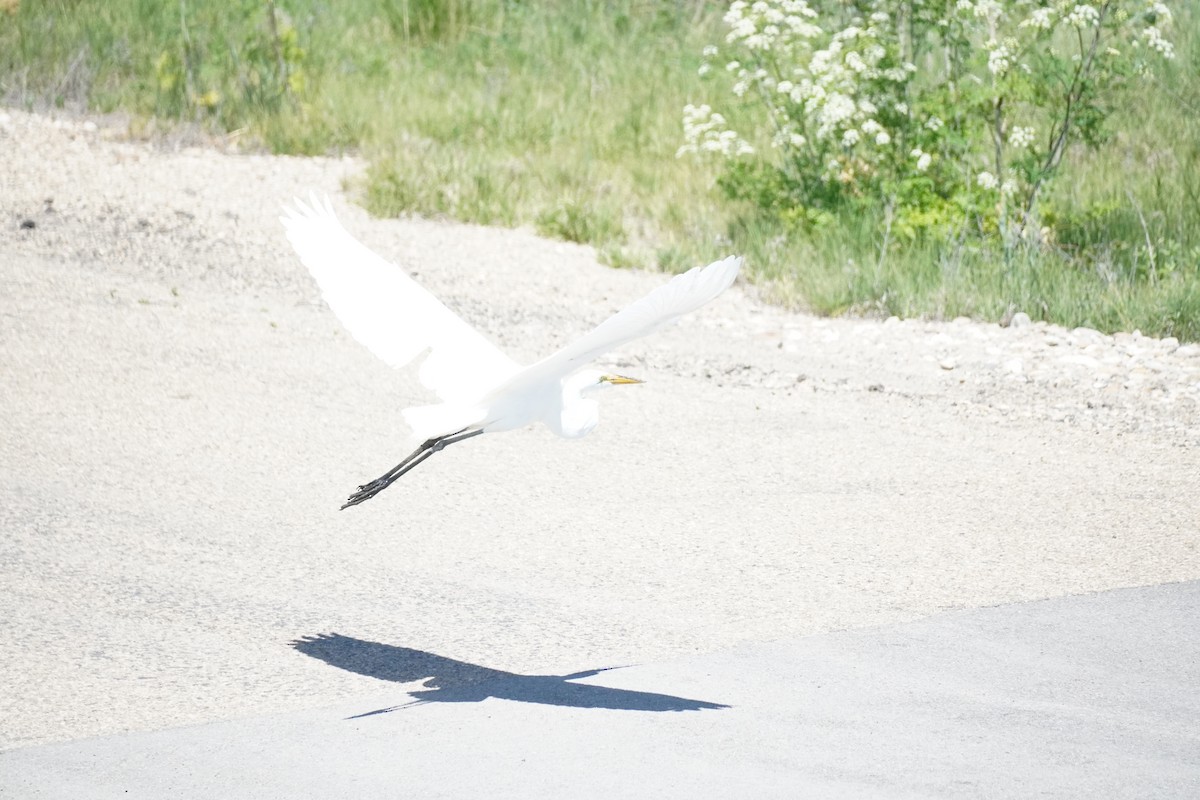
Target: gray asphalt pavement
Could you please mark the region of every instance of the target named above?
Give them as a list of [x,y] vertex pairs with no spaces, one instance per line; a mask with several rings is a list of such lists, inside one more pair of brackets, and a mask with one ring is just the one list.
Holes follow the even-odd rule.
[[27,798],[188,797],[257,798],[597,798],[630,797],[685,798],[1193,798],[1200,795],[1200,581],[938,615],[918,622],[738,647],[712,654],[659,663],[565,675],[524,675],[392,644],[332,634],[295,641],[295,656],[381,680],[375,692],[313,710],[24,749],[0,755],[0,793]]

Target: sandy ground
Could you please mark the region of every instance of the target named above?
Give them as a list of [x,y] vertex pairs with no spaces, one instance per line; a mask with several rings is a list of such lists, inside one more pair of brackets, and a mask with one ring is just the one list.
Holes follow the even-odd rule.
[[420,220],[370,220],[341,189],[363,166],[352,159],[297,159],[128,143],[102,124],[56,120],[0,111],[0,464],[0,681],[0,749],[314,707],[380,689],[378,680],[305,657],[288,643],[329,632],[524,674],[550,674],[675,658],[778,639],[916,619],[947,610],[1200,578],[1200,347],[1035,326],[815,319],[768,306],[742,285],[674,328],[615,354],[609,363],[651,382],[607,394],[600,427],[584,441],[562,442],[540,429],[481,438],[444,452],[366,505],[338,513],[346,493],[398,461],[406,432],[396,410],[423,398],[411,375],[387,369],[343,333],[286,243],[277,219],[282,202],[311,190],[330,193],[345,222],[520,359],[534,360],[662,281],[664,276],[599,267],[591,250],[515,232]]

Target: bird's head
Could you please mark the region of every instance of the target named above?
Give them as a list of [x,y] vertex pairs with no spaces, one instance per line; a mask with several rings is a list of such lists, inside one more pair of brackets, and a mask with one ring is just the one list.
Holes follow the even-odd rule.
[[644,383],[644,380],[607,373],[599,376],[598,383],[602,385],[631,385]]
[[572,382],[577,386],[581,394],[601,389],[608,386],[642,384],[642,380],[604,372],[599,370],[586,370],[576,374]]

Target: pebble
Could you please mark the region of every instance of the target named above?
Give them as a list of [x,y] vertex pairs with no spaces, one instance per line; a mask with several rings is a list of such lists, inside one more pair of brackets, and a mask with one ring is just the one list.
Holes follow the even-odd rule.
[[1071,333],[1072,341],[1077,345],[1084,346],[1103,343],[1109,338],[1097,330],[1085,327],[1077,327]]
[[1100,366],[1100,362],[1091,356],[1079,354],[1069,354],[1059,359],[1059,363],[1083,366],[1089,369],[1095,369]]

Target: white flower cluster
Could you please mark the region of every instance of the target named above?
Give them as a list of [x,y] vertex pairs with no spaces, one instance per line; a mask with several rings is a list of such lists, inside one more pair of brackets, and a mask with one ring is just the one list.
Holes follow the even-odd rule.
[[820,35],[820,29],[809,21],[818,15],[804,0],[787,0],[772,2],[761,0],[751,3],[738,0],[732,4],[723,19],[731,29],[725,40],[731,44],[741,44],[751,50],[770,50],[780,38],[789,36],[807,39]]
[[729,157],[754,153],[753,147],[734,131],[728,128],[724,116],[713,111],[709,105],[699,105],[687,104],[684,108],[683,123],[684,143],[676,152],[677,158],[689,153],[696,154],[704,152]]
[[894,72],[880,69],[879,64],[887,53],[876,41],[875,29],[852,26],[835,35],[826,48],[814,52],[805,69],[803,65],[795,68],[793,90],[789,93],[791,101],[801,106],[817,140],[841,139],[844,146],[852,146],[859,141],[860,133],[870,137],[878,145],[887,145],[891,139],[890,134],[876,118],[882,98],[867,88],[872,81],[904,82],[908,76],[905,71]]
[[1148,18],[1157,23],[1164,24],[1168,24],[1173,20],[1173,15],[1169,7],[1164,3],[1156,0],[1148,3],[1145,12]]
[[[995,0],[979,0],[970,9],[976,18],[982,19],[993,22],[1001,16],[1002,10],[1000,3]],[[962,4],[959,3],[960,10],[967,10],[962,8]]]
[[1095,7],[1088,4],[1076,4],[1073,9],[1066,14],[1065,19],[1067,23],[1076,28],[1083,28],[1094,27],[1100,23],[1100,12]]
[[1009,132],[1007,138],[1008,144],[1015,149],[1023,149],[1028,147],[1033,143],[1035,134],[1034,128],[1030,127],[1013,126]]
[[900,84],[908,80],[908,72],[902,69],[881,69],[880,64],[888,53],[878,42],[877,22],[863,28],[853,25],[835,34],[825,48],[815,51],[807,64],[795,68],[796,85],[791,93],[792,101],[803,106],[805,114],[815,126],[813,133],[817,139],[835,139],[840,135],[845,144],[847,134],[856,127],[882,146],[890,141],[890,135],[876,119],[880,103],[887,100],[878,93],[878,83],[885,82]]
[[998,77],[1003,76],[1011,68],[1013,52],[1008,43],[1000,43],[993,39],[986,42],[985,47],[988,51],[988,60],[987,64],[989,72]]
[[976,184],[981,188],[987,191],[998,191],[1005,196],[1010,196],[1016,193],[1019,187],[1018,182],[1013,178],[1009,177],[1002,182],[995,175],[988,171],[981,171],[976,178]]
[[1161,30],[1156,26],[1148,26],[1142,31],[1142,36],[1146,41],[1149,47],[1157,52],[1164,58],[1169,60],[1174,58],[1174,48],[1172,43],[1163,36]]
[[[748,51],[750,64],[735,59],[725,63],[725,70],[735,78],[730,90],[740,98],[755,88],[767,101],[776,126],[772,144],[779,148],[800,148],[813,143],[831,144],[849,150],[869,142],[875,148],[888,147],[895,137],[880,120],[881,106],[906,117],[909,109],[900,99],[915,66],[887,64],[891,16],[878,9],[865,20],[857,18],[842,30],[827,35],[816,22],[817,14],[804,0],[760,0],[750,3],[739,0],[731,4],[724,18],[729,30],[725,42]],[[692,106],[685,113],[685,142],[679,153],[710,151],[736,155],[750,150],[737,134],[730,136],[720,115]],[[826,179],[842,168],[835,159],[827,167]],[[703,51],[706,58],[716,56],[716,48],[711,46]]]
[[1040,30],[1048,30],[1052,28],[1054,23],[1054,10],[1051,8],[1039,8],[1032,11],[1027,19],[1020,22],[1018,27],[1023,28],[1032,28]]
[[913,149],[910,153],[910,156],[916,159],[916,169],[920,172],[926,171],[932,162],[932,156],[918,147]]
[[860,130],[869,136],[873,136],[876,144],[881,146],[889,144],[891,140],[890,134],[874,119],[869,119],[860,125]]

